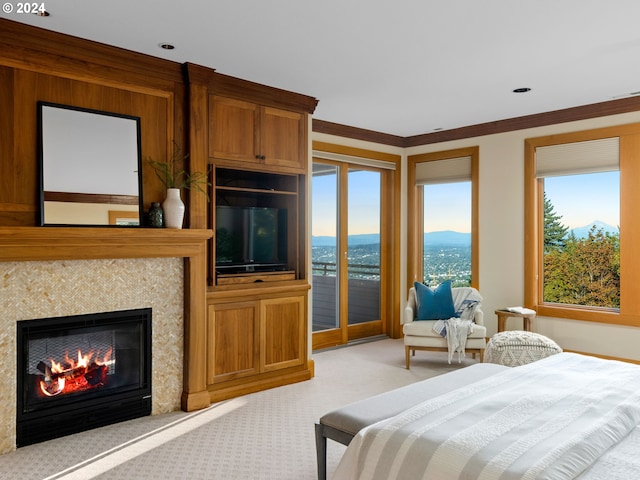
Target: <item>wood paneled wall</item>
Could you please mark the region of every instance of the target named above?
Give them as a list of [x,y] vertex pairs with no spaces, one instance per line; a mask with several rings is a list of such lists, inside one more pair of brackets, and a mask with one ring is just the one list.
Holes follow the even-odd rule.
[[37,105],[39,100],[136,116],[140,117],[143,165],[143,197],[146,210],[151,202],[164,200],[164,189],[144,160],[147,156],[162,161],[172,154],[174,141],[187,152],[185,118],[185,85],[180,64],[28,26],[0,18],[0,226],[32,226],[37,224],[39,204],[39,183]]

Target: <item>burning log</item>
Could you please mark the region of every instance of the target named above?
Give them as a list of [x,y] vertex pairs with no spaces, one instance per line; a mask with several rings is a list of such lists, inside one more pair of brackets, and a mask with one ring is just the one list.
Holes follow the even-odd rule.
[[88,364],[88,357],[82,357],[80,352],[78,352],[79,362],[76,364],[72,361],[63,367],[52,360],[52,367],[41,361],[40,361],[36,367],[44,376],[40,381],[40,388],[43,394],[47,396],[54,396],[58,395],[64,391],[70,392],[83,390],[104,385],[108,371],[108,365],[115,363],[114,360],[98,363],[94,361]]

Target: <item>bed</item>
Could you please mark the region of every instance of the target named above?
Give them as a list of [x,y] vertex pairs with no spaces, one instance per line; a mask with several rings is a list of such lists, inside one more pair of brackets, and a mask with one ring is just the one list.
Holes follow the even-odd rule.
[[570,353],[561,353],[530,364],[499,371],[467,386],[456,388],[413,406],[396,415],[363,428],[351,441],[334,475],[334,480],[445,479],[537,479],[626,480],[640,478],[640,391],[640,366]]

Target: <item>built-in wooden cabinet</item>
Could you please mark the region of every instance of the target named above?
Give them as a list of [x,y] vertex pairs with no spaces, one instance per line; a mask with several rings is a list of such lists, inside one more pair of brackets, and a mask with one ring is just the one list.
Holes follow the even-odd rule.
[[309,358],[308,293],[310,287],[307,276],[307,205],[309,148],[308,135],[310,116],[318,102],[315,98],[226,76],[197,65],[185,64],[189,84],[190,168],[196,171],[211,171],[208,204],[198,197],[191,197],[191,225],[204,225],[215,232],[209,247],[206,342],[206,381],[210,400],[215,401],[311,378],[313,366]]
[[261,370],[267,372],[302,365],[305,361],[307,335],[306,328],[306,295],[298,295],[289,297],[264,299],[260,301],[261,352],[260,363]]
[[241,302],[225,302],[208,305],[207,352],[207,383],[211,385],[238,378],[260,374],[259,358],[260,354],[260,307],[259,302],[252,300]]
[[306,379],[311,377],[307,362],[308,325],[307,320],[307,298],[308,286],[299,283],[286,288],[282,283],[276,290],[266,291],[247,287],[241,292],[231,290],[210,296],[208,303],[207,342],[207,381],[212,401],[216,401],[242,394]]
[[260,124],[260,155],[265,165],[277,167],[288,167],[305,172],[307,167],[308,151],[306,130],[307,124],[307,116],[301,113],[269,107],[261,107]]
[[239,378],[301,365],[304,363],[306,335],[305,326],[305,311],[306,299],[304,295],[268,298],[238,302],[228,298],[209,305],[208,328],[208,360],[207,376],[209,384],[215,384]]
[[265,167],[281,167],[302,172],[306,170],[307,162],[307,147],[306,143],[307,117],[304,113],[262,105],[252,102],[214,95],[209,95],[209,157],[234,162],[239,166],[259,165]]

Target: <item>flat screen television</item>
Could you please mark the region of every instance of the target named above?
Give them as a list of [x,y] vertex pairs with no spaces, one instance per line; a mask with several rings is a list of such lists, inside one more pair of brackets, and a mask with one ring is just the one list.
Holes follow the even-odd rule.
[[280,208],[260,207],[216,206],[216,268],[219,272],[230,273],[246,271],[274,271],[286,269],[288,248],[287,243],[287,210]]

